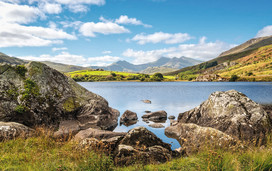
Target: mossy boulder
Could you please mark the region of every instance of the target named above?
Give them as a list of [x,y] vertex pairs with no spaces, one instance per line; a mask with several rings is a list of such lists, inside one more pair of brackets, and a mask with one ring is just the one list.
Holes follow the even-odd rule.
[[[0,121],[9,122],[17,122],[32,127],[41,125],[58,127],[60,121],[69,120],[74,120],[79,121],[79,125],[85,128],[94,126],[95,127],[100,127],[101,129],[112,130],[116,127],[119,114],[119,112],[109,107],[107,101],[102,97],[87,90],[79,85],[74,81],[58,71],[51,68],[44,64],[37,62],[31,62],[23,66],[20,66],[20,71],[23,70],[23,73],[18,71],[18,67],[9,65],[0,65]],[[85,124],[87,123],[93,123],[91,124]],[[84,120],[82,119],[84,115]]]

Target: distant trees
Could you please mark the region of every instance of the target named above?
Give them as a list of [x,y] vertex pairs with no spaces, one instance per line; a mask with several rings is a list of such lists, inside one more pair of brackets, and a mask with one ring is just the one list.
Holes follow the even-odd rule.
[[162,74],[160,73],[156,73],[152,76],[151,80],[152,78],[152,81],[162,81],[164,78]]
[[232,82],[233,82],[237,81],[239,77],[238,76],[234,74],[235,75],[231,75],[231,77],[229,81]]

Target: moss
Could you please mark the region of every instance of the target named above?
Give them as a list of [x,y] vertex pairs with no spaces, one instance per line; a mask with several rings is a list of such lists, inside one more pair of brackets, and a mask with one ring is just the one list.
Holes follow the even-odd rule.
[[17,113],[22,114],[26,112],[27,111],[27,107],[22,105],[20,105],[16,106],[17,107],[13,110]]
[[26,79],[24,82],[24,89],[25,89],[22,93],[22,100],[27,100],[32,97],[36,97],[40,95],[39,90],[39,88],[35,82],[30,79]]
[[19,95],[18,90],[16,87],[11,87],[10,89],[6,91],[6,95],[7,94],[9,98],[16,100]]
[[75,98],[71,97],[69,97],[63,104],[63,109],[68,112],[71,112],[75,110],[80,106],[78,102],[75,101]]

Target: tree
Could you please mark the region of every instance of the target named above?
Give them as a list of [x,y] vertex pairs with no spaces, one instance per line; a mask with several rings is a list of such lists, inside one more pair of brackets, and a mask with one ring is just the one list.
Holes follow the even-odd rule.
[[152,80],[157,81],[162,81],[164,78],[162,74],[160,73],[156,73],[152,76]]

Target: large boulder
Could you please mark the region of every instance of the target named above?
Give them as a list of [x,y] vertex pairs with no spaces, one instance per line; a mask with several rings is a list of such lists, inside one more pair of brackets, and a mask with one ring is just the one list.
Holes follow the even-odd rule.
[[153,163],[160,163],[168,161],[174,156],[179,156],[176,154],[178,153],[171,150],[171,145],[163,142],[163,141],[154,134],[144,127],[138,127],[131,129],[127,134],[119,143],[115,151],[114,158],[116,164],[121,165],[128,165],[137,163],[137,162],[142,164]]
[[157,122],[162,121],[168,120],[167,119],[167,114],[166,112],[162,110],[163,111],[158,111],[150,113],[148,113],[142,116],[142,118],[147,119],[151,121]]
[[177,139],[183,149],[186,149],[186,152],[190,153],[191,152],[197,151],[202,148],[209,147],[218,148],[216,147],[223,148],[228,148],[237,144],[235,138],[234,140],[231,136],[224,133],[216,129],[208,127],[202,127],[195,124],[189,123],[178,123],[178,124],[166,128],[165,131],[165,135],[168,137]]
[[70,78],[44,64],[37,62],[31,62],[24,66],[20,66],[0,65],[0,121],[10,122],[11,121],[21,123],[27,126],[32,127],[41,125],[58,127],[60,121],[67,120],[74,120],[78,121],[80,129],[85,129],[91,127],[97,127],[108,130],[112,130],[116,127],[119,114],[119,112],[109,107],[107,101],[100,96],[86,90]]
[[220,92],[220,91],[212,93],[208,99],[199,106],[189,111],[179,114],[178,121],[180,123],[193,123],[203,127],[210,127],[216,129],[237,139],[248,141],[256,142],[262,144],[264,143],[265,137],[271,129],[271,122],[267,114],[260,104],[256,103],[243,94],[234,90],[224,92]]
[[137,114],[136,113],[129,110],[126,110],[123,114],[120,119],[120,123],[122,124],[132,122],[134,122],[138,120]]
[[18,123],[12,122],[0,122],[0,141],[8,140],[13,139],[19,137],[26,138],[32,135],[34,131],[30,128],[24,125]]

